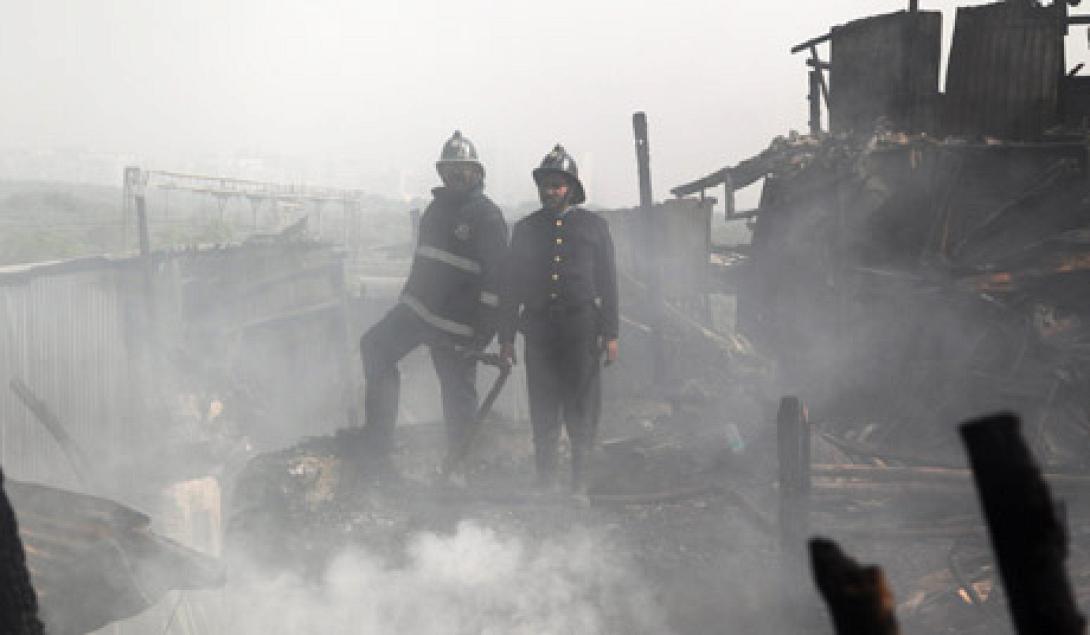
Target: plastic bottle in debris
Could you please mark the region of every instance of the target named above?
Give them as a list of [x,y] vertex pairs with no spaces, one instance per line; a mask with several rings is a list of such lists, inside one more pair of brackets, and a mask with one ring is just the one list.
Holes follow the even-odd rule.
[[745,448],[745,443],[740,433],[738,426],[734,423],[726,423],[726,432],[727,444],[733,454],[741,454]]

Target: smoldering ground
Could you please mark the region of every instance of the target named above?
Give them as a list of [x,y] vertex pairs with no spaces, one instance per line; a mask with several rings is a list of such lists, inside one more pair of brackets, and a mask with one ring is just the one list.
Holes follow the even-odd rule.
[[465,520],[449,533],[422,531],[408,539],[403,554],[378,553],[357,547],[338,552],[317,579],[306,579],[294,573],[273,572],[250,561],[232,559],[229,582],[223,591],[194,594],[190,600],[207,632],[246,635],[285,633],[402,633],[410,635],[461,633],[670,633],[651,588],[601,532],[575,526],[565,535],[540,540],[495,529],[480,520]]

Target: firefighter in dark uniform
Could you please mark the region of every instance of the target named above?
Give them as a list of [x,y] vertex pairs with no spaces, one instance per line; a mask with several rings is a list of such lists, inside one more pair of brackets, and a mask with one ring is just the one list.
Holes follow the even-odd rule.
[[467,347],[481,351],[492,340],[498,319],[499,276],[507,248],[507,225],[499,208],[483,192],[484,170],[473,144],[457,130],[444,146],[436,166],[444,185],[433,190],[434,199],[420,218],[418,241],[408,278],[395,307],[361,337],[361,352],[366,383],[363,440],[368,456],[388,461],[393,445],[393,435],[399,406],[400,376],[397,365],[404,356],[422,344],[428,345],[441,388],[441,398],[447,431],[448,453],[459,447],[471,428],[477,409],[476,362],[463,354]]
[[543,207],[515,224],[505,272],[498,340],[501,346],[501,356],[509,363],[515,363],[514,342],[516,329],[525,336],[525,359],[538,486],[549,491],[556,487],[559,436],[562,421],[571,444],[572,494],[586,504],[590,464],[600,410],[600,365],[603,348],[607,364],[617,360],[619,315],[614,250],[608,226],[602,217],[577,206],[586,199],[575,162],[559,144],[533,172]]

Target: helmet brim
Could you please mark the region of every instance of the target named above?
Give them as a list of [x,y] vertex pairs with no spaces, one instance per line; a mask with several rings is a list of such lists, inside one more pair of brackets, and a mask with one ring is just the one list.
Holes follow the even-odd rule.
[[567,178],[573,189],[571,200],[571,204],[580,204],[586,201],[584,188],[579,178],[564,170],[552,168],[539,168],[533,170],[532,175],[536,184],[540,185],[541,178],[549,174],[558,174]]
[[436,170],[441,173],[441,171],[444,166],[457,165],[463,165],[467,164],[475,166],[480,171],[482,179],[485,177],[485,169],[483,165],[480,161],[468,159],[461,159],[451,160],[447,160],[440,160],[435,163]]

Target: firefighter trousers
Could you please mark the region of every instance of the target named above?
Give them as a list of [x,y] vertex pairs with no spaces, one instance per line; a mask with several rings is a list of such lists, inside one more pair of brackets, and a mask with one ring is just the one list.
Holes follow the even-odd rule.
[[362,336],[360,346],[365,381],[364,432],[365,452],[374,457],[388,457],[394,446],[393,435],[399,409],[400,383],[399,361],[420,345],[428,345],[433,363],[439,379],[443,412],[446,425],[448,449],[459,448],[465,436],[471,429],[475,418],[478,398],[476,386],[476,361],[466,357],[453,350],[453,341],[446,347],[432,327],[424,322],[406,306],[400,304],[391,310]]
[[561,427],[567,432],[572,454],[572,484],[574,489],[585,488],[589,479],[590,461],[595,441],[601,406],[599,338],[600,329],[596,310],[591,306],[523,314],[525,340],[524,356],[526,368],[531,422],[538,479],[541,484],[548,485],[555,481],[558,461],[558,445]]

